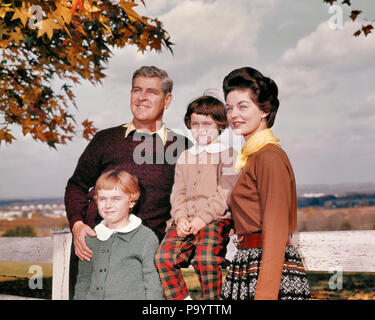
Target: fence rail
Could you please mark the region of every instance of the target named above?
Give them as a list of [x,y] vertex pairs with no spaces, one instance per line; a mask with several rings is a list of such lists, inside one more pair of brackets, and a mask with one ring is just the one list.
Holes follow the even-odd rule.
[[302,257],[306,270],[311,271],[328,271],[340,268],[346,272],[375,272],[375,231],[371,230],[366,231],[358,230],[356,231],[339,231],[317,232],[302,232],[298,233],[293,236],[293,243]]
[[[19,262],[48,263],[53,263],[52,286],[52,300],[69,300],[69,264],[72,240],[72,236],[68,229],[63,229],[53,232],[53,237],[6,237],[0,238],[0,261]],[[0,300],[19,299],[25,299],[29,300],[30,298],[4,295],[0,295]]]
[[[293,235],[292,240],[302,258],[307,271],[325,271],[340,270],[346,272],[375,272],[375,230],[364,231],[360,230],[356,231],[299,232]],[[68,230],[61,230],[54,233],[53,237],[35,238],[0,238],[0,261],[47,263],[53,263],[52,296],[52,300],[65,300],[69,299],[69,264],[72,236]],[[230,261],[236,250],[232,240],[228,246],[227,257]],[[0,294],[0,300],[9,299],[30,299],[30,298],[6,296]]]

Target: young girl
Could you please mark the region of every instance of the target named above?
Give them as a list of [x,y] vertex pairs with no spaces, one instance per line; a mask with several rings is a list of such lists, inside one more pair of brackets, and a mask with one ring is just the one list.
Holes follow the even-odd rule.
[[93,252],[91,261],[79,261],[79,268],[75,290],[74,299],[79,300],[83,299],[96,300],[106,299],[111,300],[153,300],[162,298],[162,290],[159,277],[154,265],[154,255],[159,243],[155,234],[148,228],[142,225],[142,220],[134,215],[130,214],[130,210],[138,199],[140,194],[140,190],[136,179],[124,170],[111,170],[102,174],[96,182],[94,200],[96,201],[99,213],[104,220],[95,227],[96,237],[86,236],[87,243]]
[[236,158],[235,151],[219,142],[219,135],[227,126],[225,105],[217,99],[209,96],[202,96],[189,104],[185,117],[185,124],[190,130],[196,142],[194,146],[182,153],[176,164],[174,185],[172,190],[171,199],[172,208],[171,213],[173,224],[167,231],[166,235],[157,251],[155,258],[155,263],[159,273],[166,298],[180,300],[189,298],[187,288],[182,276],[180,268],[192,264],[199,278],[203,291],[203,299],[219,300],[222,283],[222,277],[220,265],[224,260],[223,256],[229,240],[229,233],[232,226],[231,215],[228,206],[229,195],[237,177],[233,163]]

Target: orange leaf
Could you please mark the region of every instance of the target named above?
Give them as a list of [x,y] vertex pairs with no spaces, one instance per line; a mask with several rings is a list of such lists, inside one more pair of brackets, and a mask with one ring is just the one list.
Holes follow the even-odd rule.
[[24,111],[21,107],[20,109],[16,104],[12,103],[11,103],[9,107],[9,110],[13,115],[18,116],[18,117],[23,115]]
[[58,4],[56,4],[56,10],[52,13],[57,17],[61,17],[68,26],[70,24],[72,15],[71,10],[62,4],[60,3]]
[[34,134],[34,139],[38,139],[42,141],[46,141],[48,140],[45,133],[42,132],[48,127],[44,125],[40,125],[42,126],[33,127],[35,128],[32,130],[33,136]]
[[355,10],[351,11],[351,13],[350,18],[354,21],[355,21],[357,17],[362,11],[360,10]]
[[31,15],[29,11],[29,7],[26,8],[25,4],[23,3],[21,8],[15,8],[15,10],[13,16],[11,20],[14,21],[12,20],[20,19],[24,27],[26,25],[27,21]]
[[0,129],[0,145],[2,141],[5,141],[5,143],[13,143],[11,142],[15,139],[14,136],[9,133],[11,131],[6,127],[2,127],[4,128]]
[[23,133],[25,135],[34,129],[35,129],[35,126],[39,124],[39,121],[35,120],[31,120],[30,116],[31,115],[27,114],[26,118],[21,120]]
[[129,19],[133,22],[139,20],[141,20],[141,18],[133,9],[133,7],[137,6],[137,4],[123,0],[120,0],[120,5],[127,15]]
[[52,18],[50,18],[41,21],[37,23],[34,24],[39,27],[37,38],[38,36],[38,38],[44,34],[47,33],[49,39],[52,39],[54,29],[61,29],[61,26],[55,22],[56,21]]
[[93,127],[93,123],[92,121],[88,121],[88,119],[87,119],[83,121],[82,124],[85,128],[82,135],[85,139],[89,140],[90,138],[90,136],[92,136],[97,132],[97,128]]
[[10,33],[9,41],[13,41],[17,42],[17,46],[19,46],[20,42],[23,41],[24,37],[24,35],[19,27],[16,27],[14,32]]
[[362,31],[364,32],[365,36],[366,36],[371,33],[371,31],[374,27],[370,24],[366,26],[362,26]]
[[82,11],[83,11],[84,7],[84,1],[86,0],[74,0],[72,5],[71,8],[71,15],[73,16],[75,13],[78,5],[79,10]]
[[358,37],[361,33],[362,32],[360,29],[356,31],[353,35],[356,37]]
[[62,144],[66,144],[66,140],[72,141],[72,138],[74,137],[70,136],[62,135],[60,138]]

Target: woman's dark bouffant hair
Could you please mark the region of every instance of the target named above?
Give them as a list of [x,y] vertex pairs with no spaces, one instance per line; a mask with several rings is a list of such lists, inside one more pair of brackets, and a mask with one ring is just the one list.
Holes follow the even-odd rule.
[[220,132],[228,126],[228,123],[226,113],[226,109],[224,105],[221,101],[214,97],[210,96],[201,96],[191,102],[188,106],[184,119],[185,124],[190,130],[191,126],[190,123],[191,119],[191,115],[194,113],[202,115],[209,116],[215,121],[218,126]]
[[224,78],[223,85],[224,96],[226,100],[228,94],[233,90],[250,89],[250,97],[260,110],[270,114],[266,118],[269,129],[273,126],[279,106],[278,93],[278,88],[275,82],[258,71],[249,67],[244,67],[232,71]]

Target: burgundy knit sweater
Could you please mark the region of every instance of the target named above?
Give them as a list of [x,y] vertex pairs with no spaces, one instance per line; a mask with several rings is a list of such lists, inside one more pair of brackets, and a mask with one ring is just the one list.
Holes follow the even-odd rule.
[[190,142],[187,138],[168,129],[167,141],[164,146],[160,135],[132,132],[125,138],[126,129],[123,125],[99,131],[88,144],[80,158],[73,175],[68,181],[65,194],[65,206],[71,230],[75,222],[82,221],[93,228],[101,219],[95,203],[92,199],[93,193],[92,189],[101,173],[110,169],[123,169],[137,177],[141,190],[140,197],[132,212],[143,220],[144,224],[153,230],[161,241],[165,233],[166,222],[170,217],[170,195],[173,184],[175,164],[180,154],[189,147]]

